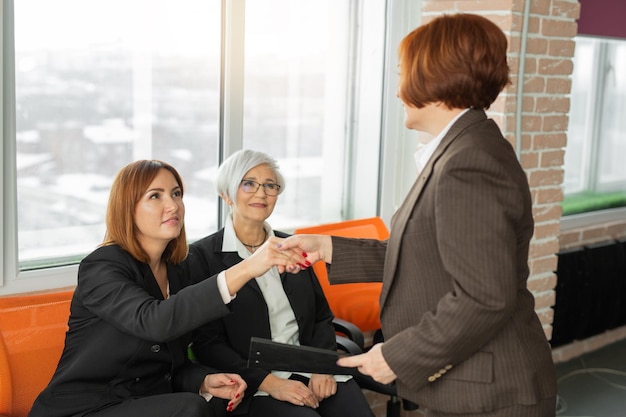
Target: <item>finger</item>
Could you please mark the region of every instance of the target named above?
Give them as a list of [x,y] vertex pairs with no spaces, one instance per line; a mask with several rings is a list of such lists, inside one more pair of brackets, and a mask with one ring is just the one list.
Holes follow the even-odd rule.
[[289,402],[290,402],[295,405],[301,406],[305,406],[304,399],[301,395],[297,395],[295,394],[290,398]]
[[306,254],[302,251],[297,249],[285,248],[280,248],[276,246],[273,246],[274,251],[280,255],[285,257],[294,263],[304,263],[308,260],[306,258]]
[[356,355],[352,356],[348,356],[340,358],[337,361],[337,365],[340,366],[345,367],[349,367],[353,368],[362,366],[364,363],[364,361],[362,357],[364,355]]
[[242,402],[243,399],[243,395],[237,394],[236,393],[235,398],[234,398],[230,400],[229,404],[233,410],[235,408]]
[[330,388],[329,396],[335,395],[337,390],[337,385],[336,381],[333,380],[331,385]]
[[311,390],[304,384],[300,383],[297,390],[296,389],[295,394],[301,402],[302,404],[313,408],[317,408],[318,404],[317,398]]
[[311,393],[312,394],[308,396],[303,399],[304,405],[305,405],[312,408],[317,408],[319,407],[319,403],[316,396]]

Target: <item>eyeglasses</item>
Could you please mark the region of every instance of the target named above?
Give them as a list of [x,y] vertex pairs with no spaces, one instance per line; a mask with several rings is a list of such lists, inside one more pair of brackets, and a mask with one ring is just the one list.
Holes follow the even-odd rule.
[[266,183],[262,184],[255,181],[249,180],[242,180],[240,184],[242,191],[249,193],[256,193],[262,185],[264,191],[267,196],[277,196],[280,190],[281,186],[275,183]]

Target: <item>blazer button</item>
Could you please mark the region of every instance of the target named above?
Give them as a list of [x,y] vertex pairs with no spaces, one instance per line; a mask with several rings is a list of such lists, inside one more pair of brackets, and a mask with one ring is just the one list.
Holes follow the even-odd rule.
[[160,345],[156,344],[154,345],[152,345],[151,348],[150,348],[153,353],[155,353],[159,352],[161,348]]
[[436,380],[437,378],[436,377],[431,375],[431,376],[428,377],[428,381],[431,382],[437,381]]

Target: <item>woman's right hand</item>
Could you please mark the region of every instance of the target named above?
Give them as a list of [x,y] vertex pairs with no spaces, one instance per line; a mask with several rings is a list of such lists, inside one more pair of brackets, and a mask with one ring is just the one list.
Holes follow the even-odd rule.
[[288,379],[280,378],[270,373],[263,381],[259,387],[259,389],[267,393],[273,398],[281,401],[285,401],[298,406],[307,406],[315,409],[319,407],[319,403],[313,392],[304,384],[302,382]]
[[283,242],[283,238],[271,237],[248,258],[231,267],[225,271],[226,283],[231,296],[237,292],[251,279],[262,276],[271,268],[277,266],[280,273],[287,271],[292,272],[309,267],[312,263],[308,261],[305,253],[297,247],[293,248],[279,248],[279,244]]
[[248,265],[252,274],[256,277],[265,274],[272,266],[277,266],[281,274],[286,270],[290,271],[298,267],[302,269],[309,267],[312,263],[308,261],[306,254],[298,248],[288,249],[279,249],[278,246],[285,240],[277,237],[271,237],[249,257],[242,262]]

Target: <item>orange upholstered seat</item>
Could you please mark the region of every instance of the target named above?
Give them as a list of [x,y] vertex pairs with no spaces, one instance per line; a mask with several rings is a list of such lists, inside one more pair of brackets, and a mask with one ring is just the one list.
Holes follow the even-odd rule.
[[[363,332],[376,330],[381,327],[379,319],[380,308],[379,299],[382,283],[357,283],[329,285],[326,267],[323,262],[317,262],[313,267],[328,301],[331,309],[336,317],[353,323]],[[294,232],[298,234],[322,234],[346,237],[379,239],[384,240],[389,237],[389,231],[381,218],[376,217],[352,220],[309,227],[299,228]]]
[[49,382],[58,362],[63,348],[69,315],[69,308],[73,290],[59,292],[35,294],[25,294],[0,297],[0,415],[15,417],[26,417],[36,397]]

